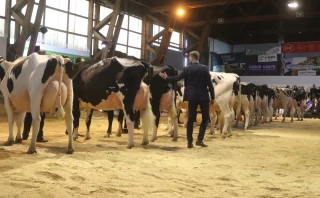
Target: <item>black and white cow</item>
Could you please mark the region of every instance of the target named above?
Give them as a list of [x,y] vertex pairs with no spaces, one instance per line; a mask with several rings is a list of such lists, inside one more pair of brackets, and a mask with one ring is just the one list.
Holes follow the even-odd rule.
[[253,106],[254,97],[256,94],[256,88],[255,84],[251,83],[249,83],[241,82],[241,104],[238,100],[239,96],[238,97],[239,92],[237,91],[235,91],[235,95],[237,96],[235,101],[236,113],[236,120],[235,127],[239,126],[238,125],[238,123],[241,117],[241,109],[244,113],[245,117],[245,123],[244,128],[246,131],[248,127],[250,122],[249,122],[252,118],[251,119],[250,108],[251,110],[250,105]]
[[284,109],[282,122],[285,122],[285,119],[287,115],[288,111],[290,112],[291,122],[293,122],[293,118],[295,111],[294,105],[293,104],[293,100],[294,92],[292,89],[288,88],[275,88],[275,95],[273,103],[273,108],[276,109]]
[[[21,132],[22,125],[26,112],[31,112],[33,120],[33,130],[31,143],[28,152],[29,154],[36,153],[36,145],[35,145],[40,123],[40,113],[55,112],[58,118],[62,118],[65,117],[67,130],[71,132],[73,128],[72,104],[73,100],[72,80],[69,76],[71,68],[65,67],[66,62],[72,62],[69,60],[57,55],[45,55],[31,54],[31,56],[19,58],[19,61],[9,68],[2,81],[0,87],[4,97],[5,107],[8,115],[9,133],[8,141],[4,145],[10,145],[14,142],[13,131],[13,125],[15,120],[17,127],[17,135],[15,141],[20,142],[22,141]],[[74,150],[72,138],[72,133],[70,133],[67,153],[71,154]]]
[[[80,109],[87,109],[88,113],[90,109],[105,110],[112,110],[123,109],[128,128],[128,144],[127,148],[131,149],[134,145],[133,140],[133,123],[135,111],[140,110],[143,122],[144,133],[142,145],[148,144],[148,130],[152,128],[153,117],[149,100],[149,91],[148,86],[144,83],[142,81],[149,71],[149,64],[131,59],[113,57],[102,60],[97,63],[92,65],[85,62],[76,63],[73,67],[73,83],[74,97],[75,97],[73,105],[74,125],[75,130],[73,135],[74,139],[78,138],[78,129],[79,125]],[[90,131],[87,131],[85,138],[90,140]]]
[[298,120],[299,121],[303,121],[304,111],[305,113],[305,109],[306,103],[305,105],[307,95],[306,91],[302,88],[296,88],[295,90],[294,88],[293,103],[293,104],[297,112]]

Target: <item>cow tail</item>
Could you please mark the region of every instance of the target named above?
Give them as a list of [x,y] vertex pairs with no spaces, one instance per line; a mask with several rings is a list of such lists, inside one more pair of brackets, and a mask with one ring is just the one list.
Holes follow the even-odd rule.
[[239,104],[241,104],[241,81],[240,77],[237,77],[237,80],[239,85],[239,89],[238,96]]
[[59,62],[59,82],[58,97],[59,97],[58,100],[58,107],[56,113],[58,119],[63,119],[65,116],[65,112],[61,102],[61,91],[62,87],[61,89],[63,75],[64,67],[63,69],[64,65],[64,61],[62,58]]

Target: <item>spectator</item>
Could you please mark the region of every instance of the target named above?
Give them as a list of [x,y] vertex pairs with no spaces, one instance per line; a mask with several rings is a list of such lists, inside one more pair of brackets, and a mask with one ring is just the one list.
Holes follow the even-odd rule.
[[312,107],[312,113],[311,113],[313,118],[319,118],[320,105],[318,105],[318,100],[315,96],[314,101]]

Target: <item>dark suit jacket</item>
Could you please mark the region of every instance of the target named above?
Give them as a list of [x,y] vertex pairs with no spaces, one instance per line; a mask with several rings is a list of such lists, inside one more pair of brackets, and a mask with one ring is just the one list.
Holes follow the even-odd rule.
[[214,93],[214,89],[213,87],[211,78],[208,67],[199,63],[192,63],[192,64],[185,68],[184,69],[178,76],[169,77],[169,76],[165,79],[168,81],[178,81],[184,78],[185,82],[184,101],[210,101],[207,87],[209,87],[209,91],[211,96],[212,101],[215,98]]

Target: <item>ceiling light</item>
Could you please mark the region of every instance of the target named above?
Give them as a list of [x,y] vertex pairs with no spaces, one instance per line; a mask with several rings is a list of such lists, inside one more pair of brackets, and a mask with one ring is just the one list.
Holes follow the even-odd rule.
[[178,9],[177,14],[180,16],[184,14],[184,10],[182,9]]
[[296,2],[291,2],[293,3],[289,3],[288,6],[288,7],[293,8],[297,8],[298,7],[298,3]]

